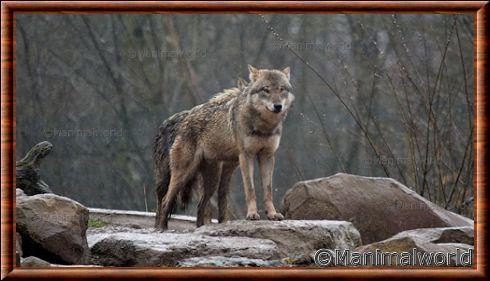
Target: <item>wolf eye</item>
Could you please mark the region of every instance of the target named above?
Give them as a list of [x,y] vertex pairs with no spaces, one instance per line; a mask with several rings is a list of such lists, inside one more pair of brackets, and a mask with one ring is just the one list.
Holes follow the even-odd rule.
[[267,87],[262,87],[261,91],[263,91],[267,93],[269,93],[270,92],[269,87],[265,86]]

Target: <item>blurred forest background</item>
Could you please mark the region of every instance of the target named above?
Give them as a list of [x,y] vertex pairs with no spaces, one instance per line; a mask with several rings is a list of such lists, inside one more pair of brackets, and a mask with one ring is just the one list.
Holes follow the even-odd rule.
[[[438,205],[473,218],[473,15],[262,15],[243,14],[211,15],[168,15],[158,14],[136,15],[51,15],[17,14],[16,19],[16,53],[17,157],[18,161],[36,143],[47,140],[54,144],[53,152],[42,163],[41,176],[55,193],[72,198],[90,207],[153,211],[156,206],[152,152],[153,137],[160,123],[173,114],[201,103],[224,88],[234,87],[238,77],[248,78],[247,64],[262,68],[291,67],[293,92],[296,96],[294,107],[286,120],[282,141],[277,156],[274,177],[274,201],[280,207],[282,195],[298,181],[328,176],[340,172],[379,177],[392,177]],[[239,217],[245,212],[243,192],[237,171],[232,184],[232,201]],[[263,192],[257,186],[259,201]]]

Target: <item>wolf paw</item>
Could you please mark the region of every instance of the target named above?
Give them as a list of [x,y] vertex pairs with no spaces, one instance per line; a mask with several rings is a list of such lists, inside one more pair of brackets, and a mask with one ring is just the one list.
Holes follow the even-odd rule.
[[273,214],[268,214],[267,216],[269,220],[279,221],[284,219],[283,215],[279,213],[271,213]]
[[259,220],[260,218],[259,214],[256,212],[254,213],[248,213],[246,217],[247,220]]
[[157,232],[164,232],[169,228],[166,226],[156,226],[155,229]]

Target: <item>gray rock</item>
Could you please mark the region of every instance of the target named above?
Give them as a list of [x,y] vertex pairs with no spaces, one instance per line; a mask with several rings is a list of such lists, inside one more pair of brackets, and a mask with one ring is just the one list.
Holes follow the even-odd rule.
[[19,233],[17,231],[16,233],[16,264],[19,265],[20,265],[20,259],[23,255],[22,248],[22,239]]
[[205,225],[197,229],[195,233],[214,236],[241,236],[272,240],[277,244],[279,253],[282,258],[286,257],[307,256],[319,249],[323,248],[328,249],[352,249],[362,244],[359,233],[351,223],[343,221],[297,221],[293,220],[277,221],[256,221],[236,220],[221,224],[213,225]]
[[23,256],[22,247],[22,238],[18,232],[16,232],[16,251],[19,255],[21,257]]
[[205,256],[238,256],[248,258],[268,260],[273,259],[278,257],[277,247],[275,243],[269,240],[263,239],[256,239],[245,237],[214,237],[193,233],[178,233],[150,231],[142,229],[135,229],[126,232],[108,233],[99,233],[88,236],[91,245],[92,263],[107,266],[174,266],[181,260],[194,257]]
[[386,239],[400,232],[411,229],[424,228],[464,226],[472,226],[474,221],[441,208],[430,202],[402,184],[390,178],[372,178],[339,173],[330,177],[298,182],[287,192],[283,199],[284,212],[286,219],[317,220],[343,220],[352,222],[359,231],[364,243],[370,243]]
[[285,264],[278,260],[271,260],[253,259],[244,257],[232,256],[234,257],[214,256],[206,256],[202,257],[197,257],[185,259],[177,263],[177,266],[182,267],[265,267],[284,266]]
[[[462,257],[466,263],[473,259],[473,227],[451,227],[449,228],[428,228],[411,230],[402,232],[388,239],[356,248],[354,251],[361,253],[374,253],[378,251],[382,253],[396,253],[407,252],[411,253],[414,251],[421,254],[425,253],[430,254],[443,253],[437,255],[444,255],[446,259],[449,257],[448,264],[441,265],[459,266],[464,265],[471,265],[459,263]],[[425,264],[417,260],[417,266],[431,266],[438,265],[433,263]],[[395,258],[391,259],[392,265],[395,265]],[[466,252],[466,257],[460,256]]]
[[16,188],[16,198],[22,197],[23,196],[27,196],[22,189],[18,188]]
[[435,228],[425,228],[405,231],[398,234],[389,239],[396,239],[406,237],[412,237],[421,240],[429,242],[438,244],[445,243],[459,243],[471,245],[474,245],[474,227],[457,227]]
[[52,266],[49,262],[45,261],[44,260],[34,256],[28,256],[30,257],[22,258],[20,263],[21,267],[50,267]]
[[87,208],[76,202],[68,198],[52,194],[39,194],[32,196],[22,196],[17,198],[16,207],[16,221],[17,231],[22,237],[22,248],[24,256],[35,256],[45,260],[51,263],[64,264],[85,264],[88,260],[89,249],[87,244],[86,235],[89,213]]
[[46,261],[34,256],[30,256],[25,258],[21,258],[20,266],[25,267],[63,267],[68,268],[72,267],[76,268],[85,267],[98,267],[100,266],[90,265],[68,265],[52,264]]

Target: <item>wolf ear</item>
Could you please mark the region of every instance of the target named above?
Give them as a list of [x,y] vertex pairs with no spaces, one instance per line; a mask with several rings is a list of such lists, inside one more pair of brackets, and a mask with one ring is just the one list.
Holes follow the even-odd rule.
[[290,67],[287,67],[282,70],[282,71],[286,76],[289,81],[290,79]]
[[247,83],[244,79],[240,78],[238,78],[237,85],[240,91],[242,91],[246,88],[247,84]]
[[248,65],[249,74],[249,78],[251,82],[254,82],[257,78],[259,74],[259,70],[250,65]]

